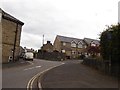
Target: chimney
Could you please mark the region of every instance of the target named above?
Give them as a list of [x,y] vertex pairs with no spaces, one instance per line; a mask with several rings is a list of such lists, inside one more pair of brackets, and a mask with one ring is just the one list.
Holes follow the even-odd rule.
[[47,40],[47,44],[50,44],[52,42],[48,41]]

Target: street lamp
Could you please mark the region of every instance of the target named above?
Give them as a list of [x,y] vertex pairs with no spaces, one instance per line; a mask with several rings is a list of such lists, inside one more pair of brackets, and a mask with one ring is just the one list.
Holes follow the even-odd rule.
[[112,42],[111,44],[112,36],[113,29],[109,29],[107,33],[107,36],[108,42],[110,46],[109,50],[110,48],[109,59],[109,73],[111,70],[111,66],[112,54],[112,44],[111,46]]

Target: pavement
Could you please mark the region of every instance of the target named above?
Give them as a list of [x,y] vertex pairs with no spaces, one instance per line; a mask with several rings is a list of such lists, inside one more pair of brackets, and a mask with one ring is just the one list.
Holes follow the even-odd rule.
[[65,64],[50,70],[43,75],[40,81],[41,83],[41,87],[42,85],[43,90],[47,88],[110,88],[114,89],[116,88],[118,90],[118,79],[110,76],[106,75],[103,73],[85,65],[81,64],[81,61],[77,60],[79,61],[70,61],[64,62]]
[[13,68],[17,66],[18,67],[20,67],[24,65],[29,65],[30,63],[22,59],[19,59],[18,61],[6,63],[4,64],[2,64],[2,69]]

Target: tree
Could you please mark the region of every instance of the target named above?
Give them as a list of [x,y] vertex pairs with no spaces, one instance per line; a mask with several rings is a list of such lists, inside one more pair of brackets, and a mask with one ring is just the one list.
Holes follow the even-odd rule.
[[100,37],[101,52],[101,54],[104,60],[108,60],[111,65],[111,73],[116,73],[114,74],[118,75],[120,68],[119,59],[120,61],[120,24],[118,24],[116,25],[107,26],[109,27],[104,31],[103,31]]
[[[120,46],[119,48],[120,44],[120,24],[116,24],[118,25],[114,25],[108,26],[108,28],[104,31],[102,33],[100,39],[101,50],[101,54],[103,57],[103,59],[108,60],[109,60],[109,56],[110,56],[115,59],[116,57],[117,59],[120,55]],[[116,55],[118,56],[113,56]]]
[[98,54],[100,51],[100,47],[98,46],[89,46],[88,49],[88,53],[92,54],[93,56]]

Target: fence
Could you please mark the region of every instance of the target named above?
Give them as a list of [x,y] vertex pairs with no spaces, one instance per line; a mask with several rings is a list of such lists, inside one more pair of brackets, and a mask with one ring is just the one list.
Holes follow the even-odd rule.
[[109,61],[107,60],[99,60],[92,58],[84,58],[83,63],[84,64],[94,68],[103,72],[107,74],[111,75],[111,66]]

